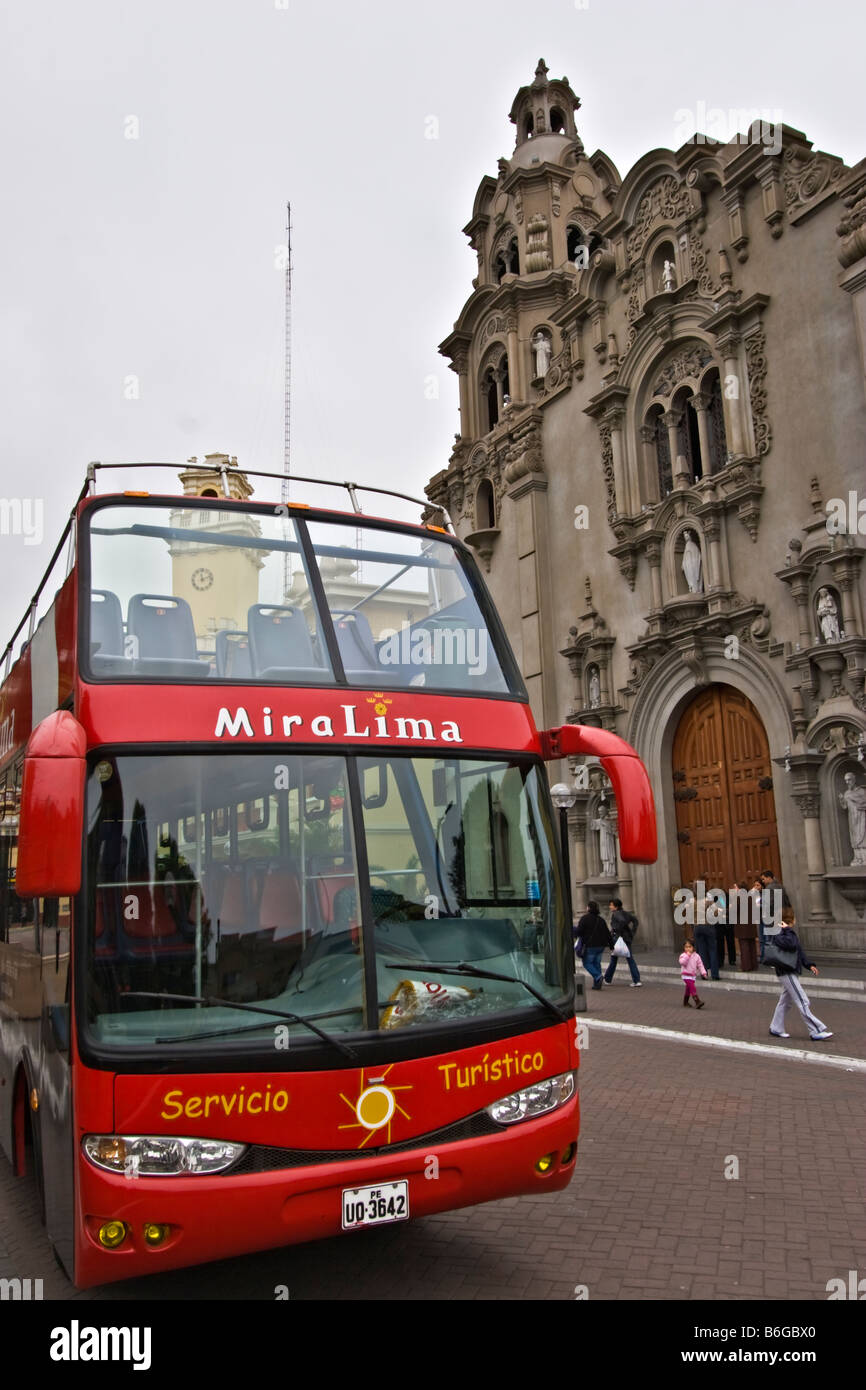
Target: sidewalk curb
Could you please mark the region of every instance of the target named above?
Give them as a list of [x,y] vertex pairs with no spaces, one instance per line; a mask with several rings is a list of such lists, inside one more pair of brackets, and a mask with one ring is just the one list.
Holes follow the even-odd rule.
[[788,1048],[721,1037],[682,1032],[677,1030],[597,1019],[586,1018],[586,1026],[592,1029],[656,1038],[660,1040],[710,1047],[717,1047],[724,1050],[750,1053],[763,1057],[780,1058],[834,1067],[853,1072],[866,1072],[866,1060],[797,1048]]
[[[866,1004],[866,983],[829,977],[820,978],[809,975],[806,979],[809,997],[840,1000]],[[723,974],[719,980],[711,980],[706,983],[711,991],[752,992],[775,994],[779,988],[777,981],[768,971],[763,975],[757,975],[752,979],[745,975],[740,981]],[[642,977],[651,978],[659,982],[681,984],[681,977],[677,966],[639,965]]]

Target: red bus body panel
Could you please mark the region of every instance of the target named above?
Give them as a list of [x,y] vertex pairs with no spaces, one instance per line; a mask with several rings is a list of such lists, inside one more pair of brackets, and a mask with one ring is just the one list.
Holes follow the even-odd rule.
[[[326,1071],[133,1076],[93,1072],[78,1063],[77,1133],[79,1209],[76,1237],[76,1283],[84,1287],[342,1233],[342,1189],[406,1179],[409,1184],[409,1214],[413,1218],[495,1199],[563,1188],[572,1177],[579,1124],[578,1094],[554,1113],[503,1129],[501,1133],[443,1144],[423,1135],[475,1113],[506,1093],[579,1066],[572,1022],[480,1046],[376,1067]],[[338,1160],[235,1176],[127,1177],[97,1169],[79,1149],[86,1133],[204,1136],[281,1148],[344,1152]],[[386,1126],[372,1132],[359,1122],[355,1108],[366,1086],[385,1085],[397,1100],[389,1137]],[[103,1250],[95,1237],[100,1223],[108,1219],[125,1221],[130,1231],[116,1251]],[[147,1221],[171,1226],[169,1238],[158,1249],[145,1246],[141,1230]],[[365,1146],[408,1142],[417,1136],[419,1146],[397,1153],[364,1154]],[[534,1165],[551,1154],[551,1166],[542,1174]]]

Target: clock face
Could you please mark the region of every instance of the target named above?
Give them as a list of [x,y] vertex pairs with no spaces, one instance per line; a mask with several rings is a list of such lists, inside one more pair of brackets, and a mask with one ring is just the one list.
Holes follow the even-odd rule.
[[195,570],[192,575],[192,584],[198,590],[207,590],[213,583],[214,577],[211,571],[206,568],[202,567]]

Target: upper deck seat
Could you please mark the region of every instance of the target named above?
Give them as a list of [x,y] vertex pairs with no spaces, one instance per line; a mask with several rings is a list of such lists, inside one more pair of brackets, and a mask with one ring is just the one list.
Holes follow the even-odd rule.
[[312,681],[319,685],[328,678],[328,673],[316,654],[311,633],[304,613],[296,606],[255,604],[248,609],[248,624],[252,669],[256,678],[297,683]]
[[345,674],[351,682],[370,685],[403,683],[404,675],[401,667],[382,665],[370,625],[366,615],[356,610],[332,609],[332,617]]
[[95,674],[121,674],[124,667],[129,671],[129,664],[124,655],[124,636],[121,604],[116,594],[111,591],[96,589],[91,591],[90,614],[90,664]]
[[223,629],[216,634],[215,649],[216,671],[218,678],[243,679],[252,676],[252,665],[248,632],[237,630]]
[[210,668],[208,662],[198,659],[195,632],[191,609],[186,600],[174,596],[138,593],[129,599],[127,631],[137,642],[137,651],[134,662],[135,674],[159,676],[169,679],[175,678],[207,676]]

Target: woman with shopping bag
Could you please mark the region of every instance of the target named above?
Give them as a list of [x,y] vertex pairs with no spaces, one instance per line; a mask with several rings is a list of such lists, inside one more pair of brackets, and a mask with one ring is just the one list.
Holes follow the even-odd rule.
[[642,983],[633,955],[633,941],[638,928],[638,919],[631,913],[623,910],[622,900],[614,897],[609,904],[611,911],[610,928],[614,941],[610,961],[604,976],[604,981],[609,984],[612,982],[618,960],[627,959],[631,974],[631,987],[640,987]]

